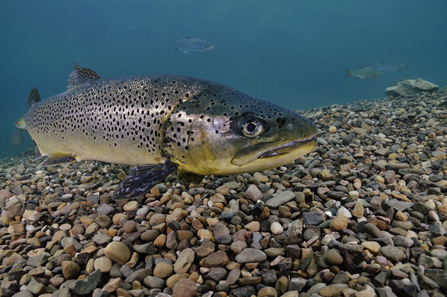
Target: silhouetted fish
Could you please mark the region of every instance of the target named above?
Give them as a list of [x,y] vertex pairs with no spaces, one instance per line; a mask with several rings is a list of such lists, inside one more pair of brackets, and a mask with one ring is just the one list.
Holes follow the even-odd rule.
[[207,41],[202,39],[198,39],[189,37],[189,38],[182,39],[172,42],[171,43],[171,48],[172,46],[175,51],[183,51],[186,55],[190,52],[202,52],[211,50],[215,48],[215,45]]

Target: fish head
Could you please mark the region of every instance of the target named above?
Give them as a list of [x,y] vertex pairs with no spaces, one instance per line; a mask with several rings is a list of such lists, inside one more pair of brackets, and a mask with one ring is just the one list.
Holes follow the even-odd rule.
[[207,43],[203,46],[202,51],[206,51],[211,50],[215,48],[215,45],[211,43]]
[[26,129],[25,118],[25,116],[22,116],[20,119],[15,122],[15,127],[21,129]]
[[172,161],[179,165],[179,170],[191,172],[201,175],[225,175],[259,171],[274,168],[293,161],[301,156],[310,152],[315,148],[317,128],[312,122],[296,113],[266,101],[260,100],[235,90],[221,92],[211,91],[196,95],[194,100],[181,103],[171,115],[165,127],[164,153]]

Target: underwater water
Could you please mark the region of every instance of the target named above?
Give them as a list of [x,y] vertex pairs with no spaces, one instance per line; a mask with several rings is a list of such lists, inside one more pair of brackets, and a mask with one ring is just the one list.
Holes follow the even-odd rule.
[[[193,76],[225,84],[256,97],[293,109],[300,110],[335,104],[345,104],[354,101],[384,97],[384,89],[407,77],[425,79],[442,87],[447,85],[447,18],[447,0],[419,1],[412,0],[382,1],[279,1],[275,0],[245,1],[228,0],[124,1],[26,1],[3,1],[0,11],[0,135],[1,139],[0,158],[17,154],[34,146],[26,131],[24,144],[15,147],[10,144],[10,137],[16,121],[26,113],[26,99],[32,87],[37,87],[43,99],[65,91],[74,61],[81,66],[93,69],[102,77],[109,77],[142,74],[172,74]],[[384,62],[406,63],[409,67],[402,71],[386,74],[370,79],[345,78],[345,69],[358,70],[361,65],[375,65]],[[170,49],[170,42],[189,37],[203,39],[215,45],[214,49],[202,52],[192,52],[188,54]]]

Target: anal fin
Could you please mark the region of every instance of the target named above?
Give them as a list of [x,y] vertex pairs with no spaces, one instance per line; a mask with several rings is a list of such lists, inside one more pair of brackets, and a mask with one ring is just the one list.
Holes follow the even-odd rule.
[[130,172],[118,186],[114,192],[112,199],[116,201],[143,195],[150,191],[150,189],[163,180],[170,174],[177,170],[177,165],[171,162],[167,161],[160,165],[141,165],[131,169]]

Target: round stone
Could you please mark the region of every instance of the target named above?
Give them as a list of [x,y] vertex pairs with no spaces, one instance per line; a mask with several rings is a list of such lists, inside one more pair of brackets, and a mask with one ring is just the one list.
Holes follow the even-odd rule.
[[343,259],[339,252],[335,249],[329,249],[326,255],[326,263],[330,265],[340,265],[343,263]]
[[154,277],[163,278],[161,279],[171,276],[172,273],[174,269],[173,266],[165,262],[159,262],[155,267],[153,273]]
[[131,233],[136,231],[137,227],[136,223],[133,221],[128,221],[123,225],[123,229],[125,233]]
[[276,235],[279,234],[283,233],[283,228],[280,223],[276,222],[273,222],[270,227],[271,232]]
[[267,256],[263,251],[252,248],[245,248],[241,253],[236,256],[236,262],[243,264],[244,263],[261,262],[266,260]]
[[373,254],[377,255],[381,247],[380,244],[374,241],[365,241],[360,244],[364,246],[365,246],[366,250],[367,249]]
[[159,213],[153,214],[150,218],[149,222],[151,226],[158,225],[164,223],[166,223],[166,215]]
[[74,279],[79,275],[80,269],[79,265],[77,263],[70,261],[63,261],[61,264],[62,272],[66,280],[67,279]]
[[124,243],[120,242],[114,242],[116,241],[109,243],[104,250],[104,252],[105,256],[116,262],[121,265],[123,265],[129,260],[131,255],[129,250],[127,246]]
[[101,273],[108,273],[111,269],[112,265],[112,261],[109,258],[105,257],[100,257],[94,260],[94,268],[96,269],[100,269],[101,271]]
[[247,229],[249,231],[258,232],[260,229],[260,223],[257,221],[253,221],[245,225],[245,229]]
[[179,297],[193,297],[197,295],[198,290],[198,286],[196,283],[189,279],[180,279],[174,286],[172,292],[172,296]]
[[126,220],[128,220],[129,219],[127,215],[122,213],[118,213],[114,215],[112,221],[114,225],[119,225],[121,219],[124,218]]
[[276,289],[272,287],[267,287],[267,286],[260,289],[257,295],[257,297],[277,297],[277,293]]
[[346,216],[341,215],[334,218],[332,220],[329,225],[332,230],[338,231],[342,229],[347,227],[348,223],[348,218],[344,217]]
[[387,245],[389,246],[387,246],[380,248],[380,253],[385,256],[385,257],[394,261],[394,262],[398,262],[403,260],[407,258],[406,254],[400,249],[398,247]]
[[85,229],[83,225],[81,224],[77,224],[79,225],[75,225],[71,230],[71,232],[73,235],[77,235],[79,234],[83,235],[85,231]]
[[123,210],[125,211],[129,211],[136,210],[138,209],[138,202],[136,201],[131,201],[127,203],[123,206]]

